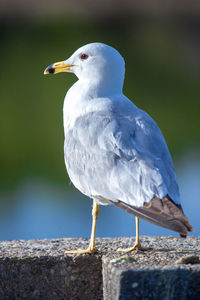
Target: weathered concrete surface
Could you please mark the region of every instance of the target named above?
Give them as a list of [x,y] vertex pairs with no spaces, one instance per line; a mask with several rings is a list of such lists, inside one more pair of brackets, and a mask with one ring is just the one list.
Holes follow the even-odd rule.
[[[151,248],[147,251],[138,251],[134,254],[126,254],[113,258],[104,254],[103,262],[104,300],[123,300],[142,299],[146,300],[150,299],[157,300],[178,300],[176,299],[185,300],[187,299],[200,300],[200,237],[190,237],[186,239],[170,237],[143,237],[143,246]],[[123,246],[131,246],[131,242],[126,241]]]
[[76,300],[80,299],[88,300],[95,299],[99,300],[103,298],[102,293],[102,270],[101,255],[70,256],[66,257],[63,256],[65,250],[76,245],[86,247],[86,241],[82,240],[66,240],[60,239],[58,240],[48,240],[22,241],[0,242],[0,299],[4,300],[9,299],[15,300],[27,299],[25,300],[38,299],[52,300],[71,299]]
[[[104,239],[97,239],[97,247],[101,249],[101,253],[94,255],[68,255],[68,257],[64,257],[64,251],[77,248],[86,248],[88,243],[88,239],[67,239],[45,240],[19,241],[6,241],[0,242],[0,299],[36,299],[59,300],[63,299],[84,300],[96,300],[104,299],[108,300],[141,299],[160,299],[164,300],[171,299],[200,299],[200,266],[199,262],[200,250],[200,237],[190,237],[185,239],[170,237],[142,237],[141,241],[144,247],[149,247],[150,249],[144,252],[139,251],[129,254],[125,254],[116,252],[118,247],[128,247],[134,244],[134,238]],[[104,287],[104,298],[103,295],[103,285]]]

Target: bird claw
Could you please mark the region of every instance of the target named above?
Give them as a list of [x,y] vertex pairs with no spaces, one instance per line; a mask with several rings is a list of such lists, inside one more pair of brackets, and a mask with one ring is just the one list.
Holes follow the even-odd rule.
[[90,246],[86,249],[79,249],[75,250],[65,251],[64,255],[67,256],[69,254],[94,254],[99,252],[97,248],[95,247],[90,247]]
[[127,248],[119,248],[118,247],[117,252],[126,252],[139,251],[137,250],[142,251],[146,251],[150,249],[148,248],[142,247],[140,243],[136,243],[133,247]]

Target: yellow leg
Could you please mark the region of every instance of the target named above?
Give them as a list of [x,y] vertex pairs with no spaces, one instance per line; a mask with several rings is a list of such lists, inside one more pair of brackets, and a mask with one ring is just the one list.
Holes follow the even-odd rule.
[[65,255],[70,254],[92,254],[98,252],[98,251],[95,246],[95,239],[96,223],[99,213],[99,207],[95,200],[93,200],[92,218],[93,219],[92,224],[92,228],[90,242],[89,247],[86,249],[82,249],[67,251],[66,250]]
[[147,250],[143,248],[142,247],[139,240],[139,218],[137,217],[135,217],[136,223],[136,240],[134,246],[130,248],[124,248],[126,249],[120,248],[116,251],[123,252],[129,252],[139,250]]

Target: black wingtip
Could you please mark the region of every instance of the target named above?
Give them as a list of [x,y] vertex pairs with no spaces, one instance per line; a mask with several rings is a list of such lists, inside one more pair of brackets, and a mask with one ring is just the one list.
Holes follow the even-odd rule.
[[149,202],[145,202],[142,207],[138,207],[125,203],[121,201],[113,202],[113,204],[140,218],[160,226],[174,231],[179,233],[181,237],[186,238],[189,231],[190,233],[193,229],[189,222],[188,218],[184,214],[182,209],[180,205],[175,204],[168,195],[161,199],[157,197],[152,198]]
[[187,236],[187,234],[181,234],[180,232],[180,237],[182,238],[186,238]]

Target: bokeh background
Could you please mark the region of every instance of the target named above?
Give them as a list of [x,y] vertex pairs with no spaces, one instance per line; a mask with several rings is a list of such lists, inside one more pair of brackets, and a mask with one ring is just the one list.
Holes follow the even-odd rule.
[[[52,76],[43,76],[44,68],[51,63],[66,59],[79,47],[90,42],[100,41],[117,48],[126,60],[126,74],[124,92],[137,105],[149,113],[155,120],[163,132],[174,160],[179,183],[183,208],[195,229],[194,235],[200,235],[200,98],[200,6],[198,1],[153,1],[103,0],[99,1],[83,0],[12,0],[8,1],[0,0],[0,209],[0,239],[22,239],[72,237],[89,237],[91,225],[91,211],[92,201],[78,192],[70,182],[65,169],[63,155],[63,129],[62,112],[63,100],[66,92],[76,79],[74,75],[64,73]],[[96,236],[130,236],[135,235],[134,217],[115,207],[101,207]],[[161,235],[177,234],[142,221],[140,234]]]

